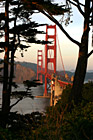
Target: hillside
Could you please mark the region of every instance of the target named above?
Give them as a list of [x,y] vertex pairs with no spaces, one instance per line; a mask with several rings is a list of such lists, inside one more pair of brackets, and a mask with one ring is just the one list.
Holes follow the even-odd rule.
[[14,81],[18,83],[23,83],[23,81],[27,80],[31,80],[36,79],[36,74],[31,68],[25,67],[18,63],[18,64],[15,65],[15,76]]
[[[23,81],[27,80],[31,80],[36,79],[37,65],[38,64],[26,62],[16,62],[15,65],[15,76],[14,81],[18,83],[23,83]],[[92,80],[93,82],[93,71],[90,71],[86,73],[85,81],[87,81]],[[68,75],[70,77],[75,74],[73,73],[75,72],[66,71],[66,72]],[[59,71],[60,75],[64,74],[63,73],[63,71]],[[44,80],[44,75],[43,77],[43,82]]]
[[[22,66],[22,64],[17,62],[16,61],[14,68],[14,78],[15,76],[14,81],[17,83],[23,83],[23,81],[28,80],[32,80],[36,79],[36,72],[30,68],[28,67]],[[3,75],[3,69],[0,73],[0,75]],[[1,67],[3,67],[2,64]]]
[[24,67],[32,69],[36,74],[37,71],[37,64],[28,62],[23,62],[25,61],[21,62],[19,62],[19,61],[15,63],[22,65]]
[[[16,62],[23,66],[27,68],[28,68],[32,69],[36,74],[37,70],[37,64],[33,63],[25,62]],[[93,71],[92,70],[86,73],[85,81],[93,80]],[[75,72],[66,71],[66,72],[68,75],[70,77],[75,74],[73,73]],[[64,71],[59,71],[60,74],[64,73],[62,72]]]

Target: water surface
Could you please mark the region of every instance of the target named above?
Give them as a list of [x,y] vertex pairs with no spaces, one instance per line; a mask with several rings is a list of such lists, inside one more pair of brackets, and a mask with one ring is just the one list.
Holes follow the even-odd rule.
[[[49,106],[50,102],[49,99],[45,98],[36,98],[32,99],[30,98],[26,98],[21,101],[10,110],[14,112],[15,111],[19,111],[17,112],[23,114],[30,113],[36,111],[45,112],[46,107]],[[35,96],[42,96],[44,92],[44,86],[43,85],[36,87],[32,87],[31,90],[32,95]],[[2,84],[0,84],[0,105],[2,102]],[[26,90],[25,89],[23,85],[24,84],[20,84],[18,89],[17,89],[18,91],[22,90]],[[11,104],[15,103],[17,99],[12,99],[11,102]],[[15,90],[14,88],[13,90]]]

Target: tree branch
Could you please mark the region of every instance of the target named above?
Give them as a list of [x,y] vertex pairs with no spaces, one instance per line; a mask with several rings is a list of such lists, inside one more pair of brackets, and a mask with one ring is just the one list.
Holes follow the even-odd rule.
[[78,0],[76,0],[77,4],[77,7],[80,13],[84,16],[85,16],[85,15],[80,6],[80,4]]
[[[80,4],[78,0],[74,0],[76,3],[72,2],[71,0],[68,0],[70,3],[73,4],[74,6],[76,6],[81,14],[84,16],[84,12],[82,10],[80,6]],[[76,4],[77,3],[77,4]]]
[[[84,7],[85,7],[85,5],[78,1],[79,4],[80,5]],[[72,0],[76,2],[77,2],[77,0]]]
[[92,55],[93,51],[93,49],[87,56],[87,58],[91,56],[89,55]]
[[15,102],[15,103],[10,106],[10,111],[13,106],[14,106],[24,98],[22,96],[20,99]]
[[70,0],[68,0],[70,3],[77,7],[77,4],[73,2]]
[[61,30],[67,37],[67,38],[80,47],[80,43],[72,38],[65,30],[62,26],[53,16],[46,13],[47,12],[42,11],[42,13],[46,16],[53,22],[57,25],[58,25],[58,26]]

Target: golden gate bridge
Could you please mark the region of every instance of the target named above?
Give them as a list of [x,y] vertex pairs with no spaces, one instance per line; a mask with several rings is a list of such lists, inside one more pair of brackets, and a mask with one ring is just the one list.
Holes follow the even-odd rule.
[[[68,76],[65,71],[64,65],[63,62],[60,48],[59,41],[58,42],[59,52],[61,59],[61,61],[63,69],[63,75],[59,75],[59,74],[56,70],[56,58],[57,42],[57,32],[56,25],[46,25],[46,30],[45,41],[48,42],[51,40],[52,43],[49,43],[45,44],[45,56],[43,56],[43,50],[38,50],[37,53],[37,80],[40,80],[41,84],[43,82],[42,79],[42,75],[46,76],[45,77],[45,85],[44,96],[48,96],[48,91],[47,87],[48,81],[47,81],[48,79],[52,80],[53,76],[52,76],[53,74],[57,76],[58,78],[59,76],[58,81],[59,85],[60,83],[60,87],[65,88],[68,84],[72,84],[69,77]],[[45,60],[45,67],[43,67],[43,60]],[[51,65],[51,68],[48,68],[49,64]],[[52,34],[49,33],[51,32]]]

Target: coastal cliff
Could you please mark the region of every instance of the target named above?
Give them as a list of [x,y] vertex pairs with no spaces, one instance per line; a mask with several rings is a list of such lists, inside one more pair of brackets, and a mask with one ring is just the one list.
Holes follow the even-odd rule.
[[15,76],[14,81],[17,83],[23,83],[23,81],[28,80],[32,80],[36,78],[36,73],[30,68],[25,67],[19,64],[16,64],[15,66],[15,70],[14,74]]

